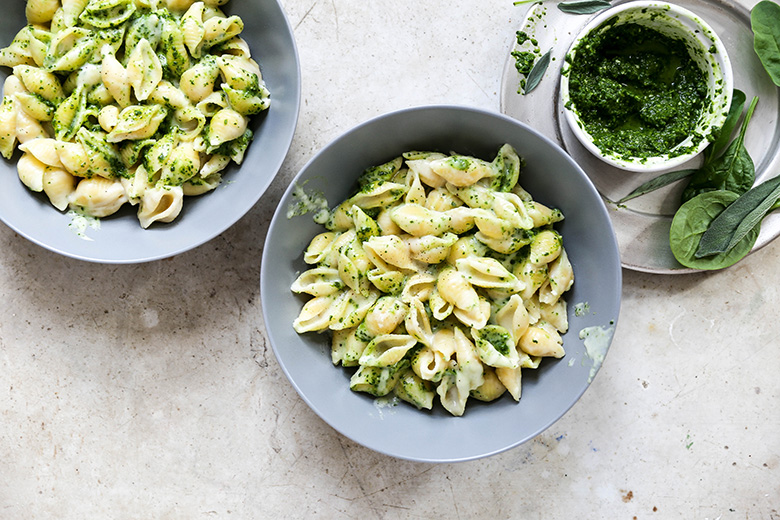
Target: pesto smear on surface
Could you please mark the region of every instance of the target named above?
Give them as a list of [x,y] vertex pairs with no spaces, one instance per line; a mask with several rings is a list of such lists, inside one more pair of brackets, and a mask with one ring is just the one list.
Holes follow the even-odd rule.
[[592,32],[580,41],[570,62],[569,75],[570,104],[566,106],[579,114],[583,126],[599,149],[625,159],[632,157],[644,158],[668,154],[677,156],[690,152],[701,141],[671,150],[694,132],[707,100],[707,77],[690,55],[684,42],[637,23],[627,23]]

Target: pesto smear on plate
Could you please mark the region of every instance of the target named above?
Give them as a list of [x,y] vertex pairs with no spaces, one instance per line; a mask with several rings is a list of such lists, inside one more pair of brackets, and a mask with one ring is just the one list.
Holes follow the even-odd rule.
[[633,157],[644,158],[668,154],[673,157],[690,152],[698,143],[674,149],[677,145],[693,134],[707,99],[707,76],[691,57],[684,42],[637,23],[625,23],[593,31],[580,41],[570,61],[569,77],[570,107],[578,114],[584,128],[599,149],[625,159]]

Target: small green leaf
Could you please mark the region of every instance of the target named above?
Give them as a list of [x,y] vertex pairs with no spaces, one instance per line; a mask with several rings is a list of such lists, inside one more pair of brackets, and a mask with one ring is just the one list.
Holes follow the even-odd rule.
[[780,5],[768,0],[763,0],[754,6],[751,12],[751,26],[754,36],[754,49],[766,71],[776,86],[780,86]]
[[727,252],[742,240],[751,230],[759,225],[767,213],[773,208],[780,198],[780,177],[776,177],[751,189],[739,197],[714,219],[702,236],[694,257],[699,258]]
[[617,201],[617,203],[622,203],[650,192],[657,190],[682,179],[689,177],[699,170],[695,169],[685,169],[683,170],[678,170],[665,173],[646,182],[641,185],[624,197]]
[[558,3],[558,8],[563,12],[569,14],[590,14],[598,12],[611,7],[611,3],[604,0],[576,0],[572,1]]
[[537,60],[532,69],[528,75],[526,85],[524,90],[524,94],[530,93],[540,82],[549,66],[551,59],[551,50],[549,50]]
[[724,153],[705,165],[691,177],[690,182],[682,192],[682,200],[687,201],[704,192],[716,190],[728,190],[741,194],[750,189],[755,180],[755,171],[753,162],[744,144],[747,127],[759,98],[754,97],[744,119],[737,138],[731,142]]
[[715,219],[731,204],[737,199],[738,195],[732,192],[723,190],[716,190],[700,194],[686,202],[682,205],[674,216],[670,230],[670,247],[675,258],[684,266],[691,268],[706,270],[712,270],[725,268],[739,261],[750,252],[758,236],[758,226],[754,227],[729,251],[698,259],[695,255],[702,237]]
[[716,140],[709,145],[705,154],[705,162],[709,162],[715,157],[719,155],[727,146],[731,138],[731,135],[736,127],[744,108],[746,97],[745,93],[739,90],[735,89],[732,95],[732,100],[728,115],[720,131]]

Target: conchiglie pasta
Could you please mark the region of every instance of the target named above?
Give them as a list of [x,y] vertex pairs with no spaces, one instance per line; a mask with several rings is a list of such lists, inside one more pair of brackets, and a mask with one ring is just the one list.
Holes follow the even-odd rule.
[[[228,173],[228,163],[241,164],[253,136],[249,118],[269,108],[271,96],[247,44],[241,37],[243,22],[239,15],[228,16],[218,8],[227,0],[27,0],[25,12],[29,24],[18,32],[10,45],[0,50],[0,65],[14,69],[4,83],[0,114],[0,154],[10,160],[19,145],[25,158],[18,163],[20,181],[33,191],[45,191],[42,172],[46,172],[49,199],[58,210],[70,208],[96,218],[112,214],[125,202],[137,206],[140,226],[171,222],[181,214],[184,196],[198,196],[214,190]],[[365,291],[368,281],[360,286]]]
[[96,176],[96,177],[88,179],[82,179],[70,197],[69,202],[71,206],[88,215],[98,217],[106,217],[118,211],[121,206],[128,201],[124,188],[121,184],[112,180]]
[[146,189],[142,195],[138,212],[139,222],[143,228],[148,228],[153,222],[172,222],[179,214],[183,206],[183,191],[181,187],[177,186],[164,186]]
[[[557,210],[538,204],[518,183],[524,162],[507,144],[492,162],[469,156],[416,151],[365,170],[358,180],[359,190],[316,221],[324,223],[327,230],[313,237],[302,257],[310,267],[293,282],[291,291],[310,296],[292,326],[298,333],[330,331],[332,335],[331,357],[334,364],[357,368],[350,380],[350,389],[376,396],[392,395],[420,409],[430,409],[436,401],[453,416],[464,415],[469,397],[490,402],[505,394],[517,402],[522,396],[522,370],[537,369],[544,357],[560,358],[565,354],[562,335],[569,329],[564,294],[573,284],[573,270],[563,247],[563,239],[552,226],[564,216]],[[234,84],[239,87],[249,76],[237,73]],[[198,14],[206,9],[192,7]]]

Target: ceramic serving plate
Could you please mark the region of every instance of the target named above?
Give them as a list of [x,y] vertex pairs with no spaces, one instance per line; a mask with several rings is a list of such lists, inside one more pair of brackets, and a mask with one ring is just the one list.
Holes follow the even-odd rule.
[[[683,185],[679,183],[619,205],[614,203],[640,185],[663,172],[643,173],[627,172],[604,163],[589,152],[577,139],[566,122],[560,100],[560,72],[566,52],[578,34],[598,13],[590,15],[567,14],[559,10],[554,3],[543,2],[529,6],[526,15],[517,28],[535,38],[542,53],[551,50],[552,61],[544,77],[536,89],[526,95],[518,94],[519,77],[509,52],[504,66],[501,93],[501,112],[532,126],[565,149],[584,170],[596,187],[608,207],[619,245],[623,267],[635,270],[661,274],[678,274],[694,272],[675,261],[669,246],[669,231]],[[757,183],[780,174],[780,90],[772,83],[753,50],[748,0],[733,2],[714,0],[680,0],[673,3],[696,14],[718,34],[730,58],[735,88],[745,92],[749,103],[754,95],[760,99],[746,135],[746,146],[755,163]],[[754,250],[761,248],[780,234],[780,213],[776,212],[765,218]],[[672,169],[696,168],[700,162],[699,157]],[[620,5],[626,2],[616,1],[612,5]]]

